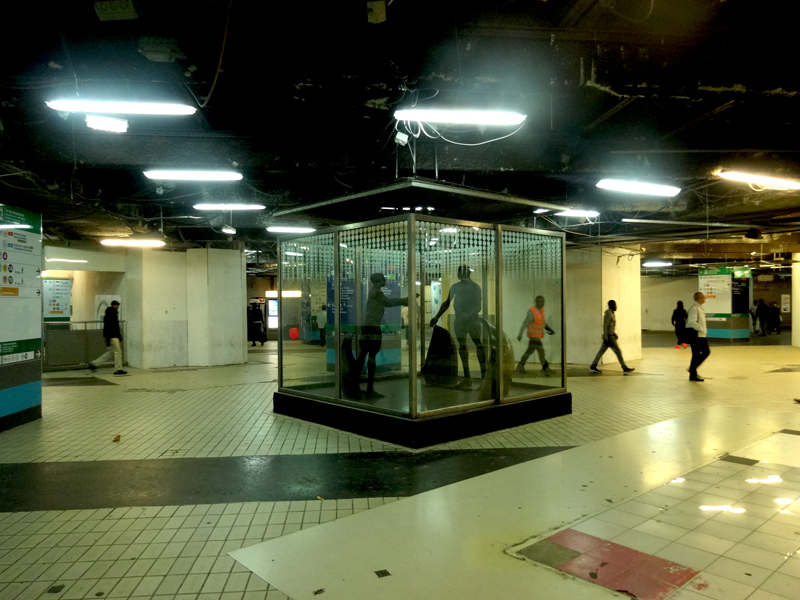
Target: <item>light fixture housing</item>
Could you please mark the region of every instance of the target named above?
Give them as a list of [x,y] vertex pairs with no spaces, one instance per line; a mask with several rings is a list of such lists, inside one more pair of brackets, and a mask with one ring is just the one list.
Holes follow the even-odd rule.
[[769,188],[786,190],[791,189],[800,189],[800,181],[796,181],[785,179],[769,177],[739,172],[733,171],[719,171],[716,175],[725,179],[759,185]]
[[80,99],[59,99],[46,102],[47,106],[60,112],[80,112],[100,114],[116,114],[165,115],[172,116],[191,115],[195,113],[197,109],[189,105],[174,103],[141,102],[121,101],[104,101]]
[[602,179],[596,185],[598,188],[626,193],[667,197],[674,197],[682,190],[678,187],[633,181],[610,179]]
[[233,235],[237,234],[236,233],[236,229],[229,225],[223,225],[221,231],[226,234]]
[[657,261],[647,261],[649,262],[642,263],[642,267],[648,268],[665,267],[673,266],[673,262]]
[[88,263],[88,261],[86,260],[75,259],[55,258],[46,258],[45,261],[48,262],[55,262],[78,263]]
[[149,170],[143,172],[146,177],[153,180],[186,181],[238,181],[242,179],[242,174],[232,171],[189,170]]
[[285,255],[292,256],[303,256],[303,253],[291,251],[287,251],[286,250]]
[[125,133],[128,129],[128,121],[125,119],[92,114],[86,114],[86,121],[87,127],[102,131],[117,133]]
[[537,208],[534,212],[534,214],[542,214],[550,212],[550,209],[542,208]]
[[428,109],[411,108],[395,110],[394,116],[397,121],[418,121],[431,123],[448,124],[495,125],[519,125],[526,119],[526,115],[511,112],[497,111],[466,110]]
[[105,246],[124,247],[162,247],[167,244],[162,240],[154,239],[118,238],[112,238],[110,239],[103,239],[100,243]]
[[267,227],[267,231],[273,233],[313,233],[317,229],[308,227],[284,226],[271,226]]
[[198,210],[219,211],[229,211],[262,210],[266,208],[265,205],[255,204],[248,204],[232,203],[228,204],[222,203],[200,203],[194,205],[194,209]]
[[595,211],[587,210],[572,209],[568,209],[554,214],[555,216],[574,217],[589,217],[591,218],[599,216],[599,212]]

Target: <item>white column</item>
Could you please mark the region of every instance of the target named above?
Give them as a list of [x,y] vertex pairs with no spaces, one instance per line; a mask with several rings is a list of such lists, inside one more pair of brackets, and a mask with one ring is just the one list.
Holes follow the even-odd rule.
[[[601,344],[603,317],[609,300],[616,300],[618,307],[616,315],[619,343],[626,361],[641,359],[641,284],[639,256],[624,248],[604,248],[570,249],[566,251],[565,297],[567,338],[567,362],[574,364],[590,364]],[[612,352],[605,356],[613,363],[617,360]]]
[[131,366],[146,369],[188,365],[186,270],[186,253],[149,250],[129,250],[126,259],[126,284],[119,316],[126,321],[128,362]]
[[191,249],[186,252],[187,260],[186,281],[188,320],[188,360],[190,365],[202,366],[240,364],[247,362],[246,335],[246,313],[247,297],[246,266],[244,254],[241,250]]
[[796,347],[800,347],[800,264],[797,263],[800,261],[800,253],[793,253],[792,258],[791,305],[792,327],[791,331],[792,335],[792,345]]
[[[609,300],[615,300],[618,307],[616,314],[616,326],[619,346],[626,361],[641,359],[642,355],[641,312],[641,279],[640,256],[628,249],[604,247],[602,257],[602,303],[604,312]],[[618,361],[610,352],[609,360]]]
[[573,364],[590,364],[601,342],[602,322],[604,307],[601,291],[602,274],[601,269],[601,251],[597,248],[590,249],[567,249],[566,254],[565,294],[566,338],[567,362]]

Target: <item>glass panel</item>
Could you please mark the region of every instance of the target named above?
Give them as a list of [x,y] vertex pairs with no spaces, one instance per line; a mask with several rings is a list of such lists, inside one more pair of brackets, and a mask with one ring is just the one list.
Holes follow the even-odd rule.
[[[418,410],[422,412],[469,405],[494,398],[493,377],[486,377],[495,331],[495,233],[492,229],[419,221],[417,233],[417,275],[425,300],[424,313],[419,334],[422,340],[418,354]],[[437,319],[435,327],[431,327],[432,319]]]
[[333,313],[334,304],[333,281],[334,267],[333,234],[323,234],[281,243],[281,254],[282,294],[279,317],[282,340],[282,367],[283,387],[335,398],[335,337]]
[[562,272],[561,239],[527,232],[502,231],[502,296],[504,328],[512,337],[513,357],[517,357],[516,363],[504,359],[505,383],[504,398],[525,396],[549,389],[563,387],[562,358],[562,344],[563,340],[561,282]]
[[407,222],[403,221],[344,231],[340,234],[341,280],[341,309],[340,316],[342,329],[340,370],[342,398],[364,402],[365,409],[372,407],[408,415],[410,408],[408,347],[403,328],[403,307],[408,306],[409,283],[407,275]]

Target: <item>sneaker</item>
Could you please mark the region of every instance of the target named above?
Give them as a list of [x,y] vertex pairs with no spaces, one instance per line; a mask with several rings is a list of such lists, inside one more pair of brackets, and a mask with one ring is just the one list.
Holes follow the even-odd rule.
[[127,375],[127,371],[121,370],[121,369],[114,372],[113,375]]
[[93,364],[91,362],[87,364],[90,371],[96,371],[97,369],[97,367]]
[[704,379],[698,376],[690,376],[689,379],[689,381],[698,382],[703,382],[704,380]]
[[675,347],[676,349],[680,349],[681,347],[681,345],[680,344],[676,344]]
[[684,343],[683,342],[682,347],[684,349],[688,347],[688,344]]
[[594,373],[602,373],[602,371],[598,369],[596,365],[591,365],[589,368],[590,371]]
[[635,368],[624,367],[623,369],[623,373],[626,374],[630,373],[636,370],[635,369]]
[[526,372],[524,365],[519,364],[515,369],[515,372],[522,374],[525,374]]

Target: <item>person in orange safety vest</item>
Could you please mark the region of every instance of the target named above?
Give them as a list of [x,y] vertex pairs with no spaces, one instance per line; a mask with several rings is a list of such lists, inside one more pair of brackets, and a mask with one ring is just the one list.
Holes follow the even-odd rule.
[[542,366],[542,373],[549,374],[549,364],[545,357],[545,353],[542,341],[545,331],[551,336],[556,332],[547,325],[545,315],[545,298],[540,295],[535,298],[535,306],[531,307],[527,312],[526,317],[520,329],[517,339],[521,341],[523,332],[527,329],[527,336],[529,340],[528,346],[515,370],[516,372],[525,374],[525,363],[534,351],[538,352],[539,359]]

